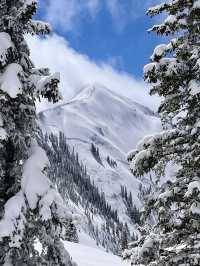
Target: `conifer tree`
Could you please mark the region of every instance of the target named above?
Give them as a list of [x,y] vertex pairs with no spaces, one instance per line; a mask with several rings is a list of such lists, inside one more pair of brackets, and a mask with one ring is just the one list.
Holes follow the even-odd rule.
[[121,235],[121,241],[120,245],[121,243],[120,247],[121,245],[121,250],[122,252],[126,249],[128,248],[128,240],[127,231],[125,227],[123,227]]
[[[0,0],[0,265],[34,265],[71,266],[72,264],[70,257],[60,240],[62,233],[64,234],[62,225],[69,215],[60,197],[49,180],[46,175],[46,168],[48,160],[43,149],[38,146],[36,136],[38,131],[35,102],[37,98],[45,98],[52,102],[56,102],[61,98],[58,90],[59,74],[50,75],[49,69],[36,69],[30,59],[30,52],[23,35],[28,33],[32,35],[37,34],[45,34],[50,32],[50,28],[48,24],[39,21],[31,20],[37,9],[36,0]],[[38,241],[42,246],[42,250],[37,252],[36,245]]]
[[129,154],[128,159],[130,163],[130,167],[134,175],[140,176],[153,170],[159,177],[164,173],[166,164],[170,161],[176,163],[179,167],[174,178],[157,187],[157,192],[150,196],[146,203],[144,217],[145,218],[152,213],[156,218],[156,224],[152,227],[143,227],[143,233],[139,241],[133,244],[131,249],[125,253],[125,257],[131,258],[133,264],[168,266],[177,265],[200,265],[200,151],[200,107],[199,103],[200,97],[200,0],[172,0],[149,9],[148,14],[152,16],[164,13],[167,13],[167,18],[159,25],[153,26],[151,30],[159,35],[172,36],[173,39],[167,44],[157,45],[151,58],[151,63],[145,66],[144,71],[145,79],[152,84],[151,94],[156,94],[162,97],[162,102],[159,108],[159,113],[161,117],[163,125],[163,132],[153,136],[149,136],[139,143],[136,149]]

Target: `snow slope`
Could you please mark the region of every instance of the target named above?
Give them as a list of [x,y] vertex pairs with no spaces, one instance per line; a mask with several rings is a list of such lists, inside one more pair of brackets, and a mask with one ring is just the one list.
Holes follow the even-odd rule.
[[[133,202],[139,207],[141,203],[137,196],[138,192],[138,188],[141,181],[135,178],[130,174],[126,158],[126,154],[130,149],[134,148],[137,142],[146,135],[159,130],[160,126],[159,120],[153,112],[147,108],[129,99],[119,95],[99,84],[95,84],[85,88],[71,101],[57,107],[41,112],[39,116],[43,130],[50,132],[54,132],[63,131],[68,139],[68,144],[75,147],[75,150],[78,151],[80,158],[87,167],[88,172],[95,183],[105,194],[107,200],[112,207],[117,210],[122,221],[130,223],[130,221],[126,214],[126,210],[120,194],[120,186],[124,184],[133,195]],[[102,161],[102,165],[96,161],[91,152],[91,144],[93,143],[99,148],[100,156]],[[106,160],[108,156],[117,162],[117,167],[112,169]]]
[[70,254],[72,258],[78,265],[79,266],[128,266],[128,264],[122,261],[120,257],[115,256],[110,253],[106,253],[105,251],[98,249],[100,248],[91,247],[81,244],[77,244],[69,242],[65,242],[64,244],[67,250]]
[[[96,246],[94,241],[91,238],[84,234],[83,233],[80,237],[80,243],[74,243],[66,241],[63,241],[64,245],[66,249],[69,253],[72,258],[72,260],[78,264],[78,266],[128,266],[127,262],[121,261],[123,260],[119,257],[107,252],[101,248]],[[38,241],[35,246],[38,252],[42,252],[42,248],[39,242]]]

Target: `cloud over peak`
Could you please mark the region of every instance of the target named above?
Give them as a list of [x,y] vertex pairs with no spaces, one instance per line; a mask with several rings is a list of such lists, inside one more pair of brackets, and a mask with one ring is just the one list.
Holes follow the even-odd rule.
[[[64,100],[67,101],[74,97],[77,92],[84,87],[89,84],[99,83],[112,90],[122,95],[130,98],[137,102],[149,107],[155,109],[158,104],[158,99],[148,95],[147,85],[142,81],[137,80],[130,75],[119,71],[111,64],[103,62],[95,62],[85,55],[79,53],[69,46],[68,42],[63,38],[56,35],[43,39],[36,37],[28,37],[28,43],[30,47],[32,60],[33,60],[37,67],[50,67],[52,72],[61,72],[61,90]],[[40,105],[40,110],[45,108],[48,106]]]

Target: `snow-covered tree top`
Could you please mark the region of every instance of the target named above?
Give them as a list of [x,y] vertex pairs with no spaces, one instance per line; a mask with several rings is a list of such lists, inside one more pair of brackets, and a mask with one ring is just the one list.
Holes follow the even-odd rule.
[[[167,44],[161,44],[156,47],[150,59],[150,63],[144,67],[144,77],[152,86],[150,93],[162,97],[162,101],[158,110],[161,117],[164,131],[153,136],[148,136],[137,145],[136,149],[129,153],[128,158],[132,173],[137,176],[141,176],[152,171],[159,177],[156,181],[156,192],[149,196],[145,205],[144,218],[155,215],[155,226],[149,228],[157,237],[152,239],[150,234],[140,238],[138,252],[135,247],[131,252],[132,260],[132,264],[157,265],[200,265],[199,247],[200,239],[199,235],[200,231],[199,223],[200,215],[200,185],[199,181],[200,171],[200,104],[199,106],[200,97],[200,0],[170,0],[149,9],[148,14],[152,16],[164,13],[167,16],[161,24],[153,26],[150,30],[159,35],[171,36],[171,41]],[[166,172],[168,163],[175,164],[177,169],[169,176],[170,180],[160,179]]]
[[[36,21],[31,18],[36,13],[37,1],[33,0],[34,1],[29,0],[25,1],[17,0],[13,5],[7,5],[6,1],[1,1],[0,38],[0,90],[8,95],[12,98],[16,98],[20,94],[24,93],[24,87],[22,84],[29,75],[29,92],[36,97],[40,97],[48,98],[48,100],[55,102],[62,98],[58,90],[58,85],[60,77],[57,73],[53,75],[49,76],[48,72],[39,71],[33,68],[34,66],[29,57],[30,53],[23,34],[45,34],[51,31],[50,25],[41,21]],[[31,78],[30,73],[34,75],[34,79]],[[15,60],[12,62],[11,58]]]
[[[176,102],[176,111],[171,112],[171,116],[176,116],[179,111],[182,112],[186,108],[185,103],[188,96],[193,101],[199,94],[199,82],[194,80],[200,78],[199,63],[199,37],[200,32],[199,17],[200,8],[199,1],[195,0],[192,1],[176,0],[171,1],[167,1],[148,10],[148,15],[153,16],[164,12],[168,15],[161,24],[155,25],[149,30],[161,35],[170,35],[173,37],[168,44],[161,44],[156,47],[151,57],[150,56],[151,62],[144,67],[144,76],[146,80],[152,84],[151,94],[157,94],[160,96],[164,97],[164,99],[159,110],[163,114],[162,119],[166,118],[165,114],[170,112],[170,103]],[[192,71],[196,74],[190,76],[190,78],[188,73]],[[185,85],[190,89],[185,91]],[[180,78],[184,76],[186,80]]]

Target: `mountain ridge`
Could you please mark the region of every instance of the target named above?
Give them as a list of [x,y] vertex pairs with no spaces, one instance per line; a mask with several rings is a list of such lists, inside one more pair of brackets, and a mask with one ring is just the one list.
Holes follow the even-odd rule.
[[[95,91],[99,90],[106,90],[110,94],[114,95],[121,100],[125,100],[125,101],[130,103],[131,106],[133,103],[137,106],[143,108],[143,110],[147,110],[145,111],[150,115],[159,117],[158,116],[158,114],[150,109],[150,108],[145,106],[142,104],[141,104],[129,99],[130,98],[121,95],[114,91],[109,89],[103,85],[99,83],[93,83],[95,84],[86,85],[77,92],[72,99],[65,102],[56,106],[54,106],[50,108],[48,108],[40,112],[40,113],[48,111],[52,109],[56,109],[68,105],[75,103],[76,101],[80,101],[80,98],[85,99],[85,100],[91,98]],[[85,97],[82,96],[84,95]],[[81,96],[83,97],[80,97]]]

